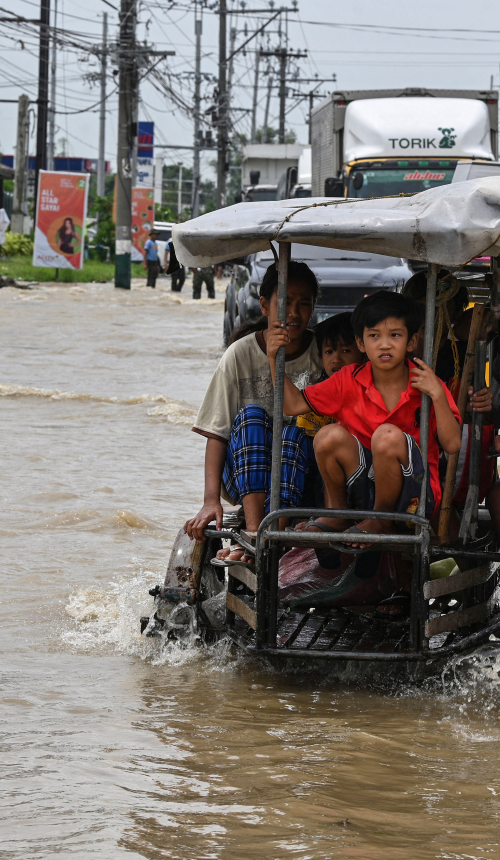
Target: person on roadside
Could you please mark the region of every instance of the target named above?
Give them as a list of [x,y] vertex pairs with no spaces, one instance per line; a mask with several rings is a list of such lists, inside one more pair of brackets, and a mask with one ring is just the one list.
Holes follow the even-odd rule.
[[[185,281],[185,271],[184,267],[178,264],[175,257],[175,252],[173,249],[173,243],[171,238],[166,244],[165,251],[164,267],[166,272],[171,275],[171,290],[175,292],[181,292]],[[174,271],[170,271],[173,267]],[[171,266],[171,261],[174,265]]]
[[144,269],[147,270],[147,286],[150,287],[155,288],[157,279],[159,272],[159,262],[157,238],[158,234],[157,230],[151,230],[149,236],[149,237],[144,246]]
[[215,299],[214,276],[213,266],[192,268],[193,278],[193,299],[201,299],[201,292],[203,283],[207,284],[206,285],[208,297],[209,298]]

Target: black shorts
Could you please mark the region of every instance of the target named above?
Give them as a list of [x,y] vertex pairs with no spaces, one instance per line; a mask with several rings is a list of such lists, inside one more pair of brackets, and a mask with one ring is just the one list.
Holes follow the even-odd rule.
[[[347,480],[347,507],[352,510],[372,510],[375,498],[375,487],[372,452],[361,444],[355,436],[358,443],[360,464],[356,470]],[[424,471],[424,467],[421,452],[415,439],[410,435],[405,433],[408,446],[408,468],[402,466],[403,478],[403,487],[395,511],[401,513],[416,514],[421,496]],[[430,483],[430,471],[428,469],[425,517],[430,518],[434,510],[435,503],[434,496]]]

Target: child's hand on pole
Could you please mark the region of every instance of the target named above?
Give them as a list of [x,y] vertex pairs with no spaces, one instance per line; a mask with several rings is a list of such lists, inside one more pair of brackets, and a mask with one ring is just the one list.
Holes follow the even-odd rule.
[[433,400],[437,397],[441,397],[443,393],[443,389],[440,381],[432,369],[422,359],[416,358],[413,359],[418,368],[411,368],[411,386],[415,388],[421,392],[430,396]]
[[266,345],[267,349],[267,355],[269,359],[275,359],[275,358],[280,347],[288,344],[290,339],[285,326],[277,320],[269,325]]
[[471,386],[468,391],[469,397],[468,411],[485,413],[489,413],[492,409],[492,393],[490,388],[486,387],[475,393]]

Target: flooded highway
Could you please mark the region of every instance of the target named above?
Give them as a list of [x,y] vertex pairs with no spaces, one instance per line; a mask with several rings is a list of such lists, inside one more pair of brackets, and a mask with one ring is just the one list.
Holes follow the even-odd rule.
[[393,688],[382,691],[342,687],[325,677],[284,676],[235,655],[224,641],[207,652],[194,645],[164,647],[139,635],[139,618],[153,606],[147,590],[163,579],[170,549],[180,524],[200,507],[203,493],[204,440],[189,430],[221,351],[223,292],[219,286],[216,300],[192,301],[187,284],[182,294],[171,294],[166,279],[154,291],[136,285],[129,294],[101,284],[0,289],[1,619],[2,823],[0,857],[15,860],[153,858],[180,860],[331,860],[493,860],[500,857],[500,657],[482,651],[469,660],[450,664],[435,689]]

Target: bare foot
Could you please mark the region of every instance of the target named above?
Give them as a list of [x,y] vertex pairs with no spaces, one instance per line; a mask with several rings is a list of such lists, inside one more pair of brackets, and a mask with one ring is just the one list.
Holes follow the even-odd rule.
[[[357,523],[356,528],[361,532],[370,534],[389,534],[391,531],[391,521],[374,519],[368,519]],[[347,532],[344,542],[355,548],[363,549],[375,545],[367,542],[360,542],[360,538],[358,534],[354,533],[354,534]]]
[[247,553],[244,548],[238,545],[235,545],[231,547],[217,551],[216,557],[221,560],[238,561],[245,563],[253,564],[254,560],[253,556]]

